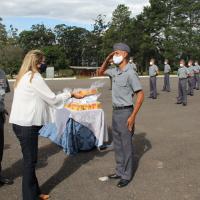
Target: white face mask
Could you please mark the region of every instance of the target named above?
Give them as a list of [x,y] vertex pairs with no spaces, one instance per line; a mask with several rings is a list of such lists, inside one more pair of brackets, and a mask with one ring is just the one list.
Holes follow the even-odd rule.
[[169,63],[165,62],[163,63],[166,65]]
[[183,67],[184,66],[181,62],[180,65],[180,67]]
[[195,63],[196,66],[198,66],[198,63]]
[[153,62],[150,62],[150,65],[153,65]]
[[123,56],[115,56],[114,54],[113,59],[114,64],[119,65],[123,60],[124,59]]

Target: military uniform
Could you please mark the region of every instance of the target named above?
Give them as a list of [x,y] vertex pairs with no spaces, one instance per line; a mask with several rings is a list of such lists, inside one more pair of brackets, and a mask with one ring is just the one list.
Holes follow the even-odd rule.
[[112,97],[113,107],[112,126],[113,140],[115,153],[116,165],[116,174],[123,179],[127,180],[131,180],[133,173],[133,148],[132,139],[133,133],[128,130],[127,123],[128,119],[132,113],[134,108],[133,103],[133,93],[142,90],[142,86],[141,85],[137,74],[128,63],[122,71],[118,67],[111,69],[106,70],[104,73],[112,77]]
[[194,89],[199,90],[200,86],[200,76],[199,78],[200,70],[200,66],[199,65],[195,65],[194,68]]
[[194,89],[193,91],[194,85],[194,66],[189,66],[191,67],[188,67],[189,74],[188,81],[188,95],[189,95],[193,96],[194,94]]
[[170,79],[169,81],[170,77],[170,74],[171,68],[169,64],[165,64],[164,69],[164,82],[163,91],[167,91],[170,92]]
[[135,63],[129,63],[130,65],[133,69],[133,70],[137,72],[137,67]]
[[10,88],[4,71],[0,69],[0,176],[1,174],[1,164],[3,156],[4,142],[4,130],[5,116],[5,112],[6,114],[5,109],[4,101],[5,95],[6,93],[10,92]]
[[177,103],[180,104],[187,105],[187,84],[189,73],[188,68],[184,66],[185,67],[180,67],[178,70],[178,75],[179,79],[178,86],[178,94]]
[[[110,90],[112,90],[112,77],[109,76],[110,82]],[[117,66],[115,64],[111,64],[109,67],[109,69],[111,69]]]
[[150,84],[150,96],[148,97],[155,99],[157,98],[157,80],[156,75],[157,77],[158,67],[155,65],[153,65],[149,67]]

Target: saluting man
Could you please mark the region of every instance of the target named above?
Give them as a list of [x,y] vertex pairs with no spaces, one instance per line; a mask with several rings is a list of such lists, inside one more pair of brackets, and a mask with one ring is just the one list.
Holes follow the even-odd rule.
[[[129,58],[130,50],[129,46],[123,43],[118,43],[113,46],[114,51],[108,56],[100,68],[97,72],[98,75],[108,75],[112,77],[112,103],[113,107],[112,124],[112,130],[114,147],[116,163],[116,172],[108,176],[111,179],[120,179],[117,185],[119,187],[123,187],[127,185],[131,180],[133,176],[133,158],[134,160],[132,138],[134,131],[134,127],[137,114],[141,106],[144,99],[144,94],[137,74],[129,63]],[[112,59],[116,67],[112,69],[108,69],[110,59]],[[136,99],[135,105],[133,105],[133,97],[135,93]]]
[[149,70],[150,82],[150,94],[149,98],[156,99],[157,99],[157,75],[159,74],[159,70],[157,65],[155,65],[155,59],[151,59],[150,62]]
[[178,85],[178,91],[177,104],[182,104],[184,106],[188,105],[187,104],[187,83],[189,75],[190,74],[187,67],[185,66],[185,62],[182,58],[182,60],[180,60],[180,66],[178,70],[178,76],[179,80]]
[[169,64],[167,63],[169,62],[168,59],[165,59],[164,66],[164,82],[163,91],[171,92],[170,91],[170,76],[171,68]]

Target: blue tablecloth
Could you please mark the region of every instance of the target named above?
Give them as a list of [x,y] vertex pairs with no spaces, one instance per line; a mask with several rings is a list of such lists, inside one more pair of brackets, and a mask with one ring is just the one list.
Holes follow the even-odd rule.
[[96,141],[96,139],[92,131],[90,130],[86,127],[70,118],[69,118],[66,124],[66,128],[64,129],[64,133],[58,134],[57,133],[57,128],[55,123],[50,123],[44,126],[43,127],[40,131],[40,136],[48,138],[53,142],[58,145],[62,147],[65,153],[69,155],[73,155],[77,153],[81,150],[90,150],[95,147]]

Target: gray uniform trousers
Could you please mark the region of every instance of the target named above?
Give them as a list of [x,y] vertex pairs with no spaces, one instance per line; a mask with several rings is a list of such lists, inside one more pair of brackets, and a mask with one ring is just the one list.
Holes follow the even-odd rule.
[[165,73],[164,76],[164,82],[163,91],[168,91],[169,93],[170,89],[170,81],[169,77],[170,77],[169,73]]
[[194,77],[189,77],[188,80],[188,95],[194,95],[194,88],[193,90],[194,86]]
[[157,80],[156,76],[151,76],[150,79],[150,97],[153,98],[157,98],[157,87],[156,80]]
[[133,164],[134,160],[133,147],[132,139],[133,133],[131,133],[128,129],[127,125],[127,121],[131,114],[133,110],[132,108],[128,109],[118,110],[113,110],[112,123],[112,127],[113,139],[115,155],[116,165],[116,174],[120,176],[121,176],[122,179],[131,180],[133,175]]
[[199,73],[198,73],[194,75],[194,89],[199,90],[200,86],[200,80]]
[[188,79],[186,78],[181,78],[183,79],[179,79],[178,88],[178,96],[177,100],[179,100],[176,102],[180,103],[187,104],[187,83]]

